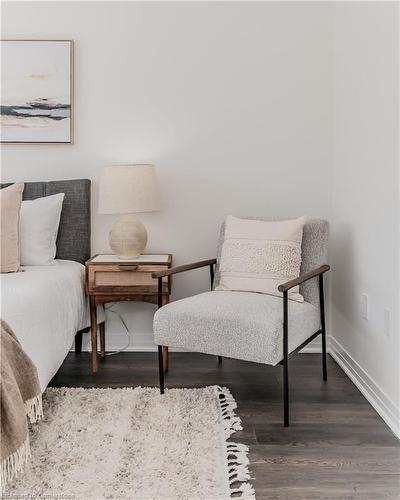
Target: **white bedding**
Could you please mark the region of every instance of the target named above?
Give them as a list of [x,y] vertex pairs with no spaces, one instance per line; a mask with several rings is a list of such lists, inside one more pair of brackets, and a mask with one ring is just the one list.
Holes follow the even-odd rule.
[[1,274],[1,316],[10,326],[19,340],[24,350],[35,364],[37,369],[42,390],[44,390],[61,365],[72,345],[76,332],[89,325],[88,301],[85,295],[85,269],[83,265],[76,262],[64,260],[55,260],[53,264],[44,266],[22,266],[23,272]]

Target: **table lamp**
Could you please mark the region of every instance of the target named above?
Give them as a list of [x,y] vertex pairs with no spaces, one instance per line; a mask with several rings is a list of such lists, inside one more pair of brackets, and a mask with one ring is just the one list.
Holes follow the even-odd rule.
[[103,168],[100,178],[99,193],[98,214],[120,214],[119,218],[112,227],[109,233],[109,243],[113,252],[121,259],[132,259],[138,257],[146,247],[147,241],[147,231],[142,222],[133,213],[156,211],[160,209],[160,199],[154,165],[117,165]]

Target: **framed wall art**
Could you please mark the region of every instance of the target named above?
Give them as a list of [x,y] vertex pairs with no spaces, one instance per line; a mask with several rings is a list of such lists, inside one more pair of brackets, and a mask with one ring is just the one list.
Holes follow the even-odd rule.
[[1,40],[1,68],[2,80],[0,117],[1,129],[1,142],[17,144],[22,143],[31,143],[72,144],[73,140],[73,42],[69,40]]

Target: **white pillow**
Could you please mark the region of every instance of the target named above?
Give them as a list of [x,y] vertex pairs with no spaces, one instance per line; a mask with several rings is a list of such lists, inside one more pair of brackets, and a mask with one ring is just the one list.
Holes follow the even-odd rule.
[[[244,219],[228,216],[226,220],[224,242],[222,248],[220,262],[220,282],[215,290],[225,290],[258,292],[282,297],[282,293],[278,291],[278,286],[299,276],[301,261],[301,249],[303,229],[306,218],[302,217],[297,219],[281,221],[265,221]],[[298,286],[289,291],[288,298],[300,302],[304,301]]]
[[20,261],[21,265],[46,265],[50,264],[54,261],[56,254],[56,241],[64,197],[64,193],[57,194],[32,200],[23,201],[21,205],[20,216]]

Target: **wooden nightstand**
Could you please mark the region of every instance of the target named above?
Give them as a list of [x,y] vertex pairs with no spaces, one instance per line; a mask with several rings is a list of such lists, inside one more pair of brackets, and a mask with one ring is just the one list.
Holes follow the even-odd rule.
[[[165,270],[171,267],[172,261],[172,254],[142,254],[137,259],[129,260],[123,260],[112,254],[96,255],[86,262],[86,291],[90,300],[92,359],[92,372],[96,373],[98,368],[97,351],[97,317],[96,308],[98,304],[120,301],[140,301],[158,304],[158,280],[151,277],[152,272]],[[163,278],[162,305],[168,304],[171,288],[171,280],[170,276]],[[100,330],[100,356],[105,357],[105,335],[104,326]],[[168,348],[164,346],[164,369],[168,370]]]

